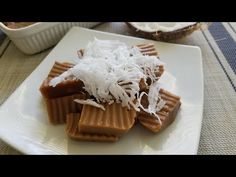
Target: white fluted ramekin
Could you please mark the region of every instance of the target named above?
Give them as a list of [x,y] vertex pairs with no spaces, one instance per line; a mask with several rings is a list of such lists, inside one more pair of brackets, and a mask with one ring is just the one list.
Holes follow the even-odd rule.
[[94,27],[94,26],[99,24],[99,22],[39,22],[32,24],[32,25],[17,29],[13,29],[9,28],[2,23],[0,21],[0,27],[2,30],[12,41],[20,50],[26,54],[34,54],[42,51],[56,44],[66,33],[70,28],[74,26],[78,26],[88,28]]

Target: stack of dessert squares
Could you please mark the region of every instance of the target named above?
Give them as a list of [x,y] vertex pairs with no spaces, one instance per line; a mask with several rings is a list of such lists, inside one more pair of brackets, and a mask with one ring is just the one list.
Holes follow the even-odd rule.
[[[91,105],[83,105],[76,102],[73,100],[80,99],[88,99],[94,96],[89,94],[83,89],[84,83],[80,80],[76,79],[72,76],[68,78],[54,87],[49,84],[50,80],[51,80],[74,66],[74,64],[67,62],[55,62],[54,64],[47,77],[40,86],[40,91],[46,104],[46,106],[50,123],[55,124],[66,124],[66,132],[69,137],[75,140],[86,141],[115,142],[123,135],[129,131],[135,124],[139,123],[146,129],[152,132],[156,133],[161,131],[171,124],[175,119],[181,104],[180,97],[169,92],[163,89],[160,89],[159,94],[162,99],[167,103],[165,105],[161,110],[156,113],[160,118],[161,122],[153,115],[141,110],[139,112],[132,108],[122,107],[120,103],[104,104],[105,110],[100,109]],[[153,43],[144,44],[136,45],[143,55],[158,56],[158,54]],[[141,79],[139,86],[141,91],[149,92],[148,85],[148,79],[146,83]],[[145,94],[142,98],[141,103],[144,108],[148,108],[148,100]],[[156,74],[159,78],[164,73],[164,66],[160,66]],[[78,55],[82,58],[84,50],[78,50]]]

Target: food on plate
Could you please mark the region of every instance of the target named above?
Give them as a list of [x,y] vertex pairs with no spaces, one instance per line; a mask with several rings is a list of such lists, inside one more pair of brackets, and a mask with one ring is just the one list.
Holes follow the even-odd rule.
[[130,110],[125,107],[122,107],[121,104],[113,103],[111,105],[107,105],[105,106],[105,110],[89,105],[84,105],[82,111],[78,125],[79,125],[79,131],[85,133],[93,133],[107,135],[111,135],[120,136],[125,133],[131,129],[135,122],[136,116],[136,112],[135,110],[131,108]]
[[46,79],[45,79],[40,87],[40,90],[46,104],[49,120],[52,124],[61,124],[66,122],[66,115],[69,113],[74,113],[81,112],[82,108],[82,105],[78,104],[73,101],[75,99],[86,99],[87,97],[86,92],[81,92],[83,85],[82,81],[77,80],[73,80],[73,78],[68,79],[65,81],[59,84],[55,87],[50,86],[49,83],[51,79],[58,76],[69,69],[70,68],[74,66],[74,64],[66,62],[62,63],[58,62],[55,62]]
[[40,87],[40,90],[44,98],[53,99],[51,98],[56,98],[73,94],[80,93],[80,89],[81,91],[83,87],[83,82],[77,79],[76,81],[74,76],[70,77],[69,77],[62,82],[57,85],[58,86],[53,87],[49,85],[49,83],[53,78],[58,76],[61,74],[74,66],[74,64],[66,62],[62,63],[56,61],[53,66],[48,75],[46,79],[45,79]]
[[82,133],[80,132],[78,127],[78,123],[80,119],[80,114],[78,113],[69,113],[71,114],[67,114],[66,132],[69,138],[70,137],[72,139],[82,141],[91,141],[108,142],[114,142],[118,140],[119,138],[118,136],[110,135],[95,134],[87,133]]
[[153,44],[138,44],[134,46],[129,46],[119,41],[113,40],[102,40],[94,39],[84,49],[79,49],[77,53],[79,58],[75,63],[63,62],[65,63],[55,62],[47,77],[43,82],[40,88],[41,93],[47,105],[48,116],[51,123],[56,124],[67,123],[66,132],[68,136],[75,140],[96,141],[104,141],[113,142],[117,140],[135,126],[136,121],[152,132],[158,132],[167,127],[175,118],[181,104],[179,97],[161,88],[159,81],[164,72],[164,63],[160,60],[157,52]]
[[154,56],[158,56],[158,53],[155,48],[154,44],[150,43],[146,44],[140,44],[135,46],[138,47],[139,51],[144,55]]
[[[137,113],[137,118],[139,121],[141,125],[142,125],[149,130],[155,133],[159,132],[164,129],[174,121],[176,117],[176,115],[178,111],[180,106],[181,106],[180,97],[173,94],[163,89],[160,89],[159,94],[160,99],[158,100],[159,102],[161,98],[166,103],[164,107],[157,112],[157,114],[160,119],[161,120],[156,119],[156,117],[151,114],[146,112],[142,110],[141,111]],[[141,103],[145,110],[146,108],[147,110],[149,103],[147,95],[144,95],[142,98]]]
[[68,96],[64,96],[62,97],[49,99],[47,98],[44,99],[46,104],[47,111],[49,120],[52,124],[61,124],[66,123],[66,115],[70,113],[80,113],[82,110],[82,105],[75,102],[73,101],[76,99],[83,99],[87,98],[83,95],[85,94],[79,93],[81,94],[73,94]]

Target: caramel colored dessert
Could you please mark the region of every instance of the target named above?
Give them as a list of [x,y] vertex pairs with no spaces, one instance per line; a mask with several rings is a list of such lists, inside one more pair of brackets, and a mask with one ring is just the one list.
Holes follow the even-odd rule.
[[[150,43],[146,44],[140,44],[135,46],[138,47],[140,51],[143,55],[156,56],[158,57],[158,52],[157,52],[155,47],[154,44]],[[146,84],[142,78],[139,85],[140,89],[140,91],[143,91],[148,89],[148,87],[151,83],[149,79],[147,79],[147,83]],[[161,77],[162,73],[163,75],[164,69],[164,67],[165,66],[161,65],[156,73],[155,73],[157,77]]]
[[61,62],[55,61],[54,65],[53,66],[48,75],[48,78],[51,79],[60,75],[61,74],[74,66],[74,64],[67,62],[59,63]]
[[[136,45],[140,50],[140,51],[143,55],[156,56],[158,57],[158,52],[157,52],[155,47],[154,44],[150,43],[148,44],[144,44]],[[164,66],[162,64],[161,66],[160,64],[159,69],[156,73],[156,76],[159,77],[163,74],[164,70]]]
[[[45,99],[47,107],[49,119],[51,123],[56,124],[65,123],[66,119],[65,117],[67,113],[72,113],[81,112],[82,105],[74,102],[72,98],[81,98],[85,99],[89,97],[83,89],[84,84],[81,80],[76,80],[73,76],[58,84],[54,87],[49,85],[50,80],[55,77],[59,76],[61,74],[74,66],[74,64],[67,62],[61,63],[56,61],[54,64],[47,77],[43,82],[40,88],[42,94]],[[143,53],[147,54],[154,54],[155,49],[153,44],[143,44],[138,46]],[[146,84],[143,79],[140,82],[140,90],[146,90],[148,87],[148,81]],[[164,71],[164,67],[160,66],[157,76],[161,76]],[[83,56],[85,50],[82,49],[77,52]],[[62,107],[62,105],[69,105],[66,107]]]
[[107,142],[114,142],[118,140],[119,138],[116,136],[110,135],[93,134],[83,133],[79,132],[78,125],[78,123],[80,119],[80,114],[76,114],[70,113],[72,114],[67,114],[67,118],[66,131],[67,134],[71,139],[83,141],[90,141]]
[[142,54],[145,55],[154,56],[158,56],[158,53],[155,48],[154,44],[150,43],[148,44],[144,44],[136,45],[139,49]]
[[74,99],[85,99],[85,96],[82,94],[74,94],[74,95],[51,99],[45,99],[49,120],[52,124],[59,124],[66,123],[66,115],[69,113],[77,113],[82,111],[82,107],[84,106],[75,102],[74,103]]
[[[83,82],[79,80],[76,80],[72,77],[57,85],[55,87],[49,86],[49,83],[51,79],[60,75],[61,74],[74,66],[74,64],[66,62],[62,63],[56,61],[53,66],[48,75],[48,76],[43,82],[40,88],[40,90],[42,94],[45,98],[57,98],[63,96],[65,96],[77,93],[81,91],[83,86],[84,86]],[[143,48],[143,54],[146,54],[147,51],[152,54],[156,53],[157,56],[157,54],[156,49],[155,49],[153,44],[141,44],[136,46],[142,50]],[[140,90],[142,91],[146,89],[150,84],[147,79],[147,83],[145,83],[143,79],[140,82]],[[159,65],[159,70],[157,71],[156,76],[159,77],[163,74],[164,70],[164,66],[162,64],[160,67]],[[85,50],[81,49],[78,51],[78,55],[82,56]]]
[[131,129],[135,122],[136,115],[136,111],[132,109],[128,110],[128,108],[124,107],[121,106],[121,104],[113,103],[113,104],[105,106],[105,111],[102,110],[93,106],[88,105],[84,105],[82,111],[80,119],[78,125],[79,123],[79,131],[85,133],[89,133],[102,134],[120,136],[125,133],[130,129]]
[[[151,83],[150,77],[149,79],[148,77],[145,83],[144,79],[141,79],[139,84],[140,90],[141,91],[147,90],[148,89],[148,85],[149,87]],[[159,69],[155,74],[157,77],[161,77],[161,76],[164,72],[164,67],[165,66],[161,65],[160,64]]]
[[[180,97],[174,95],[162,89],[160,91],[160,97],[167,103],[157,114],[161,120],[161,124],[158,119],[152,115],[143,111],[137,112],[132,108],[122,107],[120,103],[106,104],[108,103],[101,104],[104,106],[105,110],[95,107],[96,103],[92,102],[83,102],[83,100],[88,101],[94,100],[95,96],[89,95],[83,88],[85,84],[74,76],[69,76],[63,81],[59,83],[54,87],[49,85],[50,81],[76,65],[66,62],[63,63],[59,62],[55,62],[47,77],[40,86],[40,90],[46,103],[49,120],[53,124],[59,124],[66,123],[66,133],[71,139],[85,141],[114,142],[118,140],[120,136],[127,132],[138,122],[152,132],[159,132],[165,128],[174,121],[175,118],[180,106]],[[147,44],[141,44],[137,46],[143,55],[158,56],[158,54],[153,44],[149,43]],[[151,85],[151,78],[147,78],[146,83],[142,78],[139,83],[140,91],[148,92],[149,86]],[[155,70],[152,68],[151,72],[157,76],[153,81],[158,79],[164,73],[164,67],[163,65]],[[148,99],[146,95],[143,95],[141,103],[146,109],[148,106]],[[79,58],[83,58],[85,51],[82,49],[77,51]],[[84,103],[80,104],[74,101],[76,99]],[[148,57],[155,61],[155,57]],[[95,106],[87,105],[93,103]],[[146,67],[142,69],[150,69]],[[87,100],[89,98],[92,100]]]
[[58,76],[69,69],[70,68],[74,66],[73,64],[69,63],[65,63],[55,62],[51,70],[48,75],[48,76],[43,82],[40,88],[40,90],[44,98],[53,99],[51,98],[56,98],[69,95],[76,94],[82,91],[84,89],[82,89],[84,85],[82,81],[78,80],[76,80],[72,77],[69,78],[62,82],[58,84],[54,87],[49,85],[50,80],[55,77]]
[[87,94],[85,92],[81,92],[83,84],[81,81],[71,79],[71,78],[61,83],[60,83],[55,87],[49,86],[49,83],[51,79],[58,76],[70,68],[74,66],[73,64],[69,63],[65,63],[55,62],[47,77],[43,82],[40,88],[40,90],[44,98],[46,104],[49,120],[52,124],[61,124],[66,122],[66,114],[70,113],[74,113],[81,112],[82,110],[82,105],[77,103],[72,100],[77,99],[85,99],[87,98]]
[[[174,121],[175,119],[181,104],[180,99],[181,98],[163,89],[161,89],[159,93],[160,93],[161,98],[165,101],[166,101],[166,104],[157,114],[159,117],[162,123],[162,125],[160,124],[158,119],[152,115],[149,114],[143,111],[139,112],[137,117],[141,125],[142,125],[149,130],[155,133],[159,132],[164,129]],[[149,103],[148,104],[147,96],[143,96],[141,103],[144,107],[145,108],[147,108]]]

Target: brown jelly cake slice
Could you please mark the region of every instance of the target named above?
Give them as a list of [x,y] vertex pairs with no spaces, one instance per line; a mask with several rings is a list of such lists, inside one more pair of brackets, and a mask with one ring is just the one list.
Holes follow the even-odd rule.
[[158,56],[158,52],[157,52],[155,47],[153,43],[149,43],[145,44],[140,44],[135,46],[138,47],[138,48],[143,55],[156,56]]
[[128,108],[120,106],[122,105],[120,104],[114,103],[110,105],[105,105],[105,111],[99,108],[88,105],[84,105],[82,111],[79,123],[78,122],[79,127],[79,131],[85,133],[93,133],[98,134],[113,135],[120,136],[125,133],[130,129],[131,129],[135,122],[136,115],[136,111],[132,109],[128,110]]
[[48,98],[48,99],[61,97],[63,96],[67,96],[69,95],[78,93],[82,91],[84,85],[82,81],[74,78],[75,77],[71,77],[62,82],[58,84],[54,87],[49,85],[51,79],[58,76],[69,69],[70,68],[74,66],[73,64],[69,63],[65,63],[55,62],[47,77],[43,82],[40,87],[41,94],[42,94],[44,98]]
[[[159,91],[160,96],[166,103],[164,107],[158,112],[157,113],[161,121],[161,125],[158,119],[153,115],[150,114],[143,111],[137,113],[137,116],[139,123],[149,130],[155,133],[159,132],[164,129],[174,121],[181,105],[180,98],[180,97],[173,94],[163,89],[160,89],[160,93]],[[149,105],[148,100],[146,96],[143,96],[141,103],[144,107],[145,108]]]
[[82,111],[82,105],[75,102],[73,101],[76,99],[85,99],[85,97],[82,93],[80,94],[73,94],[73,95],[56,98],[50,99],[44,98],[45,101],[48,114],[49,121],[53,124],[59,124],[66,123],[66,115],[69,113],[77,113]]
[[72,139],[80,141],[90,141],[107,142],[114,142],[118,140],[119,139],[118,136],[110,135],[93,134],[85,133],[81,133],[78,128],[78,123],[80,118],[80,114],[76,114],[71,113],[67,115],[66,134],[67,132],[68,137],[70,137]]

